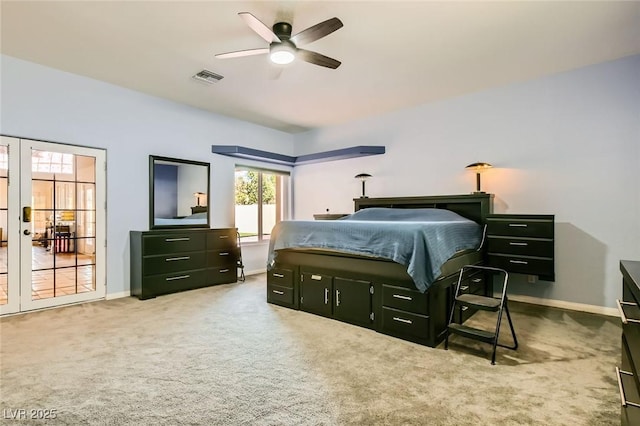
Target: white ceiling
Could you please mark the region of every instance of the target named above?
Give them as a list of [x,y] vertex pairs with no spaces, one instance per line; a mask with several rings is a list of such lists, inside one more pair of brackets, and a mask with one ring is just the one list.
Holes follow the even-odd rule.
[[[1,50],[4,54],[292,133],[336,124],[386,112],[640,53],[640,2],[480,1],[282,1],[278,2],[262,1],[1,1]],[[244,24],[237,12],[250,12],[268,26],[280,20],[292,23],[294,34],[312,25],[335,16],[341,19],[345,27],[305,47],[343,62],[336,71],[299,61],[288,66],[277,80],[272,78],[272,68],[266,55],[218,60],[213,54],[236,50],[266,47],[266,42]],[[220,82],[208,86],[190,78],[204,68],[225,76]]]

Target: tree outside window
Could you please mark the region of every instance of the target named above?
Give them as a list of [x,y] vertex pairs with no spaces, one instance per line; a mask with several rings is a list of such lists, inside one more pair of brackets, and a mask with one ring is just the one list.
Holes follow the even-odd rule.
[[243,241],[259,241],[269,239],[273,226],[283,218],[285,207],[288,201],[286,196],[287,192],[288,175],[282,173],[245,168],[237,168],[235,174],[235,202],[236,226]]

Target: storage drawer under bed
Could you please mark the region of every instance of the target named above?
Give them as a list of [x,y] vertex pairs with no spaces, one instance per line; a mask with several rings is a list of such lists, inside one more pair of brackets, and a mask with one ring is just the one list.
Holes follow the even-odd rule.
[[401,337],[408,338],[408,340],[418,339],[419,340],[428,340],[430,328],[429,325],[429,317],[425,315],[421,315],[382,306],[382,327],[385,333]]
[[384,306],[419,314],[428,315],[428,298],[426,293],[422,293],[416,290],[412,290],[407,288],[382,284],[382,302]]
[[278,268],[274,268],[268,271],[267,278],[268,283],[278,285],[280,286],[293,287],[294,279],[294,273],[293,269]]
[[290,287],[284,287],[273,284],[269,284],[267,289],[268,293],[268,301],[274,303],[281,304],[287,306],[292,306],[294,303],[294,289]]
[[294,282],[294,268],[273,268],[267,272],[267,302],[291,308],[298,309],[297,291]]

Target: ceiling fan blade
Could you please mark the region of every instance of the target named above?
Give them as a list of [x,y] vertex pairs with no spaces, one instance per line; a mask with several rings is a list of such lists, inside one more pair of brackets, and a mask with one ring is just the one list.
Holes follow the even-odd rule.
[[328,35],[344,26],[340,19],[334,17],[306,29],[292,36],[290,39],[295,45],[302,45],[310,43]]
[[215,57],[222,59],[249,56],[269,53],[270,49],[268,48],[259,48],[255,49],[242,50],[231,52],[216,54]]
[[266,41],[269,43],[276,42],[281,42],[280,38],[268,27],[249,12],[240,12],[238,14],[252,30],[262,37]]
[[341,64],[341,62],[334,59],[315,52],[302,49],[297,49],[297,58],[313,64],[329,68],[334,69],[338,68]]

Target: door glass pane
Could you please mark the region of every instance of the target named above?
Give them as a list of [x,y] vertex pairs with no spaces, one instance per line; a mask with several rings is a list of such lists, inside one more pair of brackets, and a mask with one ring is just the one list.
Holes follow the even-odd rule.
[[54,297],[53,273],[53,269],[47,269],[43,270],[34,270],[32,273],[32,299],[36,300]]
[[32,171],[34,174],[47,174],[51,175],[55,174],[58,181],[75,181],[76,174],[73,154],[45,151],[33,150],[32,159]]
[[61,215],[65,210],[73,210],[75,207],[75,182],[56,182],[55,187],[55,202],[56,208],[60,211]]
[[95,190],[95,161],[94,157],[78,156],[71,154],[34,150],[32,157],[32,275],[33,297],[38,299],[71,295],[95,290],[95,237],[96,215]]
[[77,181],[80,182],[91,183],[95,183],[95,158],[93,157],[81,156],[76,156],[77,172]]
[[96,289],[95,285],[96,281],[95,276],[95,264],[79,267],[77,269],[77,276],[78,292],[95,291]]

